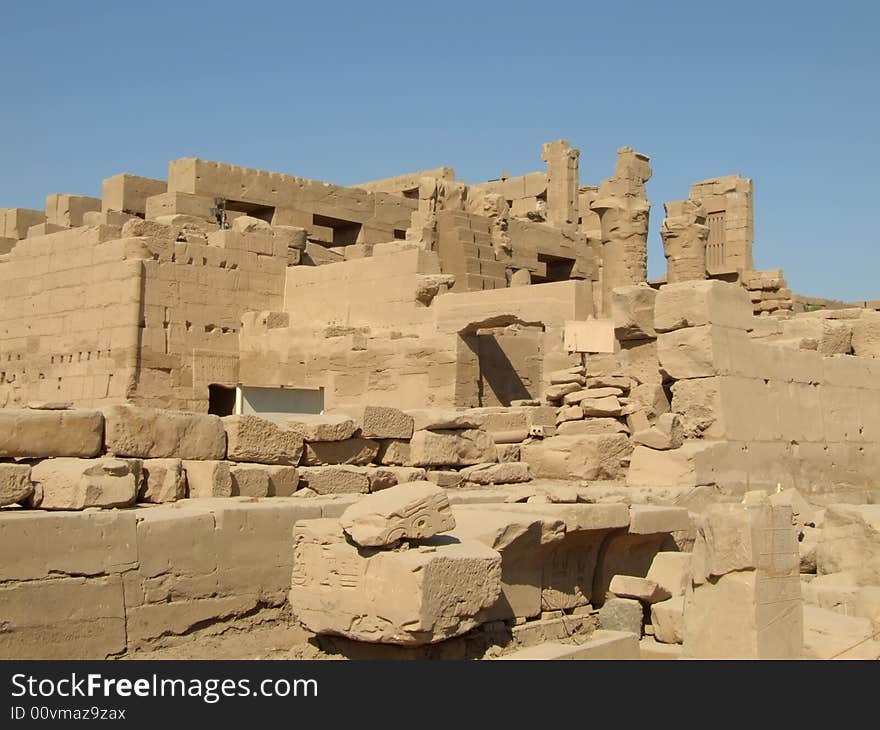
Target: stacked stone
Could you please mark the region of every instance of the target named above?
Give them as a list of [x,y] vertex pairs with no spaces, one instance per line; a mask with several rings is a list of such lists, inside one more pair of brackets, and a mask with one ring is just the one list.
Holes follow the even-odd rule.
[[501,557],[498,552],[475,540],[459,540],[437,536],[454,528],[456,523],[444,490],[431,482],[417,481],[398,485],[367,497],[346,509],[340,519],[299,520],[294,527],[294,562],[289,600],[294,617],[314,633],[344,636],[354,640],[412,646],[433,643],[465,633],[486,620],[482,612],[494,604],[501,591]]
[[788,288],[782,270],[776,270],[754,271],[744,271],[741,276],[741,283],[748,290],[755,316],[769,316],[788,317],[793,309],[792,291]]

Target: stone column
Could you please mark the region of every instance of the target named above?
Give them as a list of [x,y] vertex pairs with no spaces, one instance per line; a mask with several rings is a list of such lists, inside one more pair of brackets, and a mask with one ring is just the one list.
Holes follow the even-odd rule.
[[610,316],[611,306],[611,293],[614,287],[643,283],[647,280],[647,239],[650,205],[646,197],[645,184],[652,174],[648,156],[637,152],[627,146],[618,149],[618,157],[613,178],[605,179],[600,185],[597,197],[591,204],[590,208],[599,215],[602,237],[602,310],[605,316]]
[[705,223],[705,213],[700,203],[689,200],[667,202],[664,207],[666,215],[661,228],[665,256],[667,260],[667,283],[673,283],[690,280],[701,280],[706,278],[706,245],[710,229]]

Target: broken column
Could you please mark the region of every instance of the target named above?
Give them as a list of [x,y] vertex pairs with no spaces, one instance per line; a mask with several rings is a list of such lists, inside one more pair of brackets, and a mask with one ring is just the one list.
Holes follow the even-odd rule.
[[602,308],[605,313],[610,313],[612,291],[615,287],[640,283],[647,280],[647,238],[650,206],[646,197],[645,184],[651,176],[649,157],[628,147],[618,149],[618,157],[613,178],[605,179],[600,186],[597,198],[591,204],[591,209],[599,215],[602,234]]
[[542,158],[547,164],[547,202],[546,214],[548,223],[559,228],[576,225],[578,221],[578,206],[579,150],[572,148],[568,140],[557,140],[543,145]]
[[667,260],[667,283],[690,280],[706,279],[706,245],[709,234],[709,228],[706,224],[705,212],[699,203],[688,199],[666,203],[664,207],[666,215],[661,228],[665,256]]
[[803,648],[803,608],[799,572],[800,561],[791,507],[787,505],[772,505],[764,492],[748,492],[742,504],[716,504],[709,508],[700,521],[692,559],[693,583],[685,598],[683,656],[691,658],[792,659],[801,657]]

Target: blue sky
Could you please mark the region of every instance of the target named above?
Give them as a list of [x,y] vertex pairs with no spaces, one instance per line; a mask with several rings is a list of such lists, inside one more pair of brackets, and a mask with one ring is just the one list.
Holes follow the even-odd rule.
[[325,3],[267,2],[29,2],[5,3],[0,62],[4,80],[0,133],[0,206],[42,207],[47,192],[100,195],[100,179],[123,171],[164,178],[171,158],[196,156],[347,184],[447,164],[469,183],[542,168],[540,144],[564,136],[580,149],[581,182],[594,184],[611,174],[617,147],[628,144],[652,156],[650,274],[654,278],[666,270],[659,235],[663,201],[684,198],[692,181],[737,172],[755,180],[756,267],[784,268],[791,288],[800,293],[851,300],[880,298],[880,241],[876,187],[880,162],[880,2],[626,2]]

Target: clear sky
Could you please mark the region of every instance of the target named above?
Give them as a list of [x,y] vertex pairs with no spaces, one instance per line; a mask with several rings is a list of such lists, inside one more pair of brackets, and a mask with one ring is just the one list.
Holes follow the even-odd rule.
[[755,179],[756,268],[783,268],[793,291],[848,300],[880,299],[880,244],[877,185],[880,168],[880,1],[864,1],[610,2],[341,2],[128,2],[7,0],[3,5],[0,63],[4,79],[0,115],[0,207],[43,207],[46,193],[59,192],[99,196],[101,179],[120,172],[165,178],[169,159],[194,156],[347,184],[442,165],[454,166],[459,178],[472,182],[541,169],[541,143],[563,137],[580,149],[581,184],[595,184],[611,174],[617,147],[627,144],[651,156],[654,175],[647,188],[652,205],[649,268],[652,279],[666,271],[659,231],[664,201],[685,198],[693,181],[734,172]]

